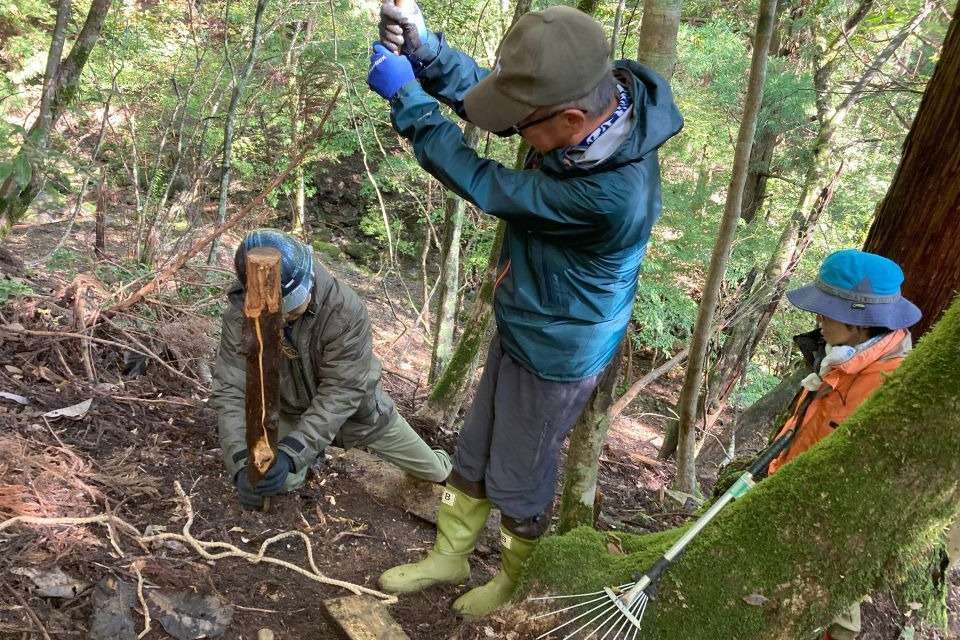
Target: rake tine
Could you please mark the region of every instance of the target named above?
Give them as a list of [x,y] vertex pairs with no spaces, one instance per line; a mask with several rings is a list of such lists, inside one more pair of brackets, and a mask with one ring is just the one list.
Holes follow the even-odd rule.
[[[638,602],[642,603],[639,609],[639,611],[635,616],[638,620],[642,620],[644,614],[650,599],[643,593],[638,600]],[[634,627],[634,631],[633,636],[631,640],[636,640],[636,639],[640,632],[640,628]]]
[[[611,625],[611,630],[616,623],[617,611],[614,606],[614,610],[589,634],[582,639],[587,640],[600,632],[609,622]],[[609,633],[609,630],[603,637],[605,638]]]
[[[649,603],[649,599],[645,593],[638,599],[637,606],[637,610],[635,614],[636,619],[642,622],[643,617]],[[640,627],[634,626],[633,640],[635,640],[641,631]]]
[[[605,595],[605,589],[593,592],[580,594],[562,595],[552,595],[532,597],[528,599],[532,601],[555,600],[578,598],[585,598],[598,595]],[[632,586],[636,582],[630,582],[613,588],[616,591],[622,591]]]
[[[568,640],[572,638],[581,631],[591,625],[596,620],[605,614],[609,611],[609,609],[605,609],[598,614],[578,628],[571,633],[564,637],[563,640]],[[616,605],[611,604],[615,612],[616,610]]]
[[[616,628],[616,633],[611,640],[616,640],[620,637],[621,631],[625,631],[624,635],[624,639],[626,639],[626,636],[629,631],[630,620],[624,616],[622,616],[621,622]],[[605,636],[600,640],[605,640]],[[631,607],[631,614],[633,611]]]
[[529,600],[534,601],[559,600],[577,598],[584,598],[606,593],[602,590],[594,592],[581,594],[563,595],[553,595],[533,597],[529,598]]
[[[589,610],[569,620],[537,637],[535,640],[540,640],[561,629],[571,624],[597,610],[605,607],[605,603],[598,604]],[[603,599],[609,602],[608,597]]]
[[591,604],[601,601],[609,601],[609,597],[604,594],[604,595],[585,602],[578,603],[553,611],[537,615],[532,617],[531,620],[535,620],[551,616]]
[[[611,640],[617,640],[620,636],[621,631],[624,631],[624,640],[626,639],[630,631],[630,619],[623,615],[620,625],[617,628],[617,632]],[[635,613],[636,608],[639,606],[636,602],[628,609],[631,613]],[[604,638],[600,639],[604,640]]]

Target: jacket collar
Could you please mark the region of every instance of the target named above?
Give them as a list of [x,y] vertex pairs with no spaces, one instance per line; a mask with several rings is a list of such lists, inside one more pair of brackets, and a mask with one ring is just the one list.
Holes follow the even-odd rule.
[[889,333],[875,344],[855,355],[844,363],[838,365],[826,375],[825,380],[833,374],[841,373],[847,375],[855,375],[877,362],[904,357],[912,348],[912,339],[908,330],[900,329]]

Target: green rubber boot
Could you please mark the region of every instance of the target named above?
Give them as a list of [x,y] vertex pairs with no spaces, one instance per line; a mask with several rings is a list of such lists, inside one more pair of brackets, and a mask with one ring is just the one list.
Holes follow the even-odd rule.
[[466,617],[477,617],[484,616],[505,604],[510,600],[518,581],[525,562],[537,545],[538,539],[524,539],[501,527],[501,569],[489,582],[468,592],[456,600],[452,606],[454,611]]
[[473,552],[477,539],[485,524],[491,508],[490,500],[473,498],[449,485],[444,488],[443,498],[437,516],[437,537],[434,547],[422,561],[398,566],[388,570],[380,576],[379,582],[383,590],[389,593],[410,593],[419,591],[440,583],[460,584],[469,579],[470,571],[468,556]]

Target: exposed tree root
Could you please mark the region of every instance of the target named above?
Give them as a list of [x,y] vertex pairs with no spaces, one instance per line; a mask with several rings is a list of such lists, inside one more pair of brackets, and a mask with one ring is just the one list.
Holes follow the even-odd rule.
[[[377,598],[387,605],[397,603],[397,597],[369,588],[325,576],[316,565],[311,540],[304,532],[290,531],[278,534],[264,541],[256,554],[245,551],[229,543],[218,541],[206,541],[195,539],[190,530],[195,518],[192,503],[179,482],[175,482],[174,487],[188,517],[180,533],[165,532],[153,535],[142,535],[137,528],[120,518],[109,513],[86,517],[55,517],[15,516],[0,523],[0,531],[19,525],[52,526],[74,526],[97,524],[106,527],[112,546],[122,557],[123,553],[115,537],[115,531],[121,531],[142,547],[163,540],[174,540],[189,547],[206,560],[214,561],[226,558],[240,558],[253,564],[264,563],[279,566],[304,576],[315,582],[345,589],[356,595],[366,594]],[[309,569],[284,560],[266,555],[268,548],[276,542],[297,536],[304,542]]]

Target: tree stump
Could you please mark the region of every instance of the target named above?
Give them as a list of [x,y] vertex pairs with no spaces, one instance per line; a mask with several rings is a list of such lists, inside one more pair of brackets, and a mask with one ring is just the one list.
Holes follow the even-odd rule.
[[249,251],[246,261],[246,279],[244,311],[246,327],[244,333],[247,358],[245,403],[246,439],[249,454],[248,475],[252,485],[256,485],[268,471],[276,457],[277,430],[279,419],[279,369],[280,345],[283,323],[281,299],[280,253],[276,249],[260,247]]

